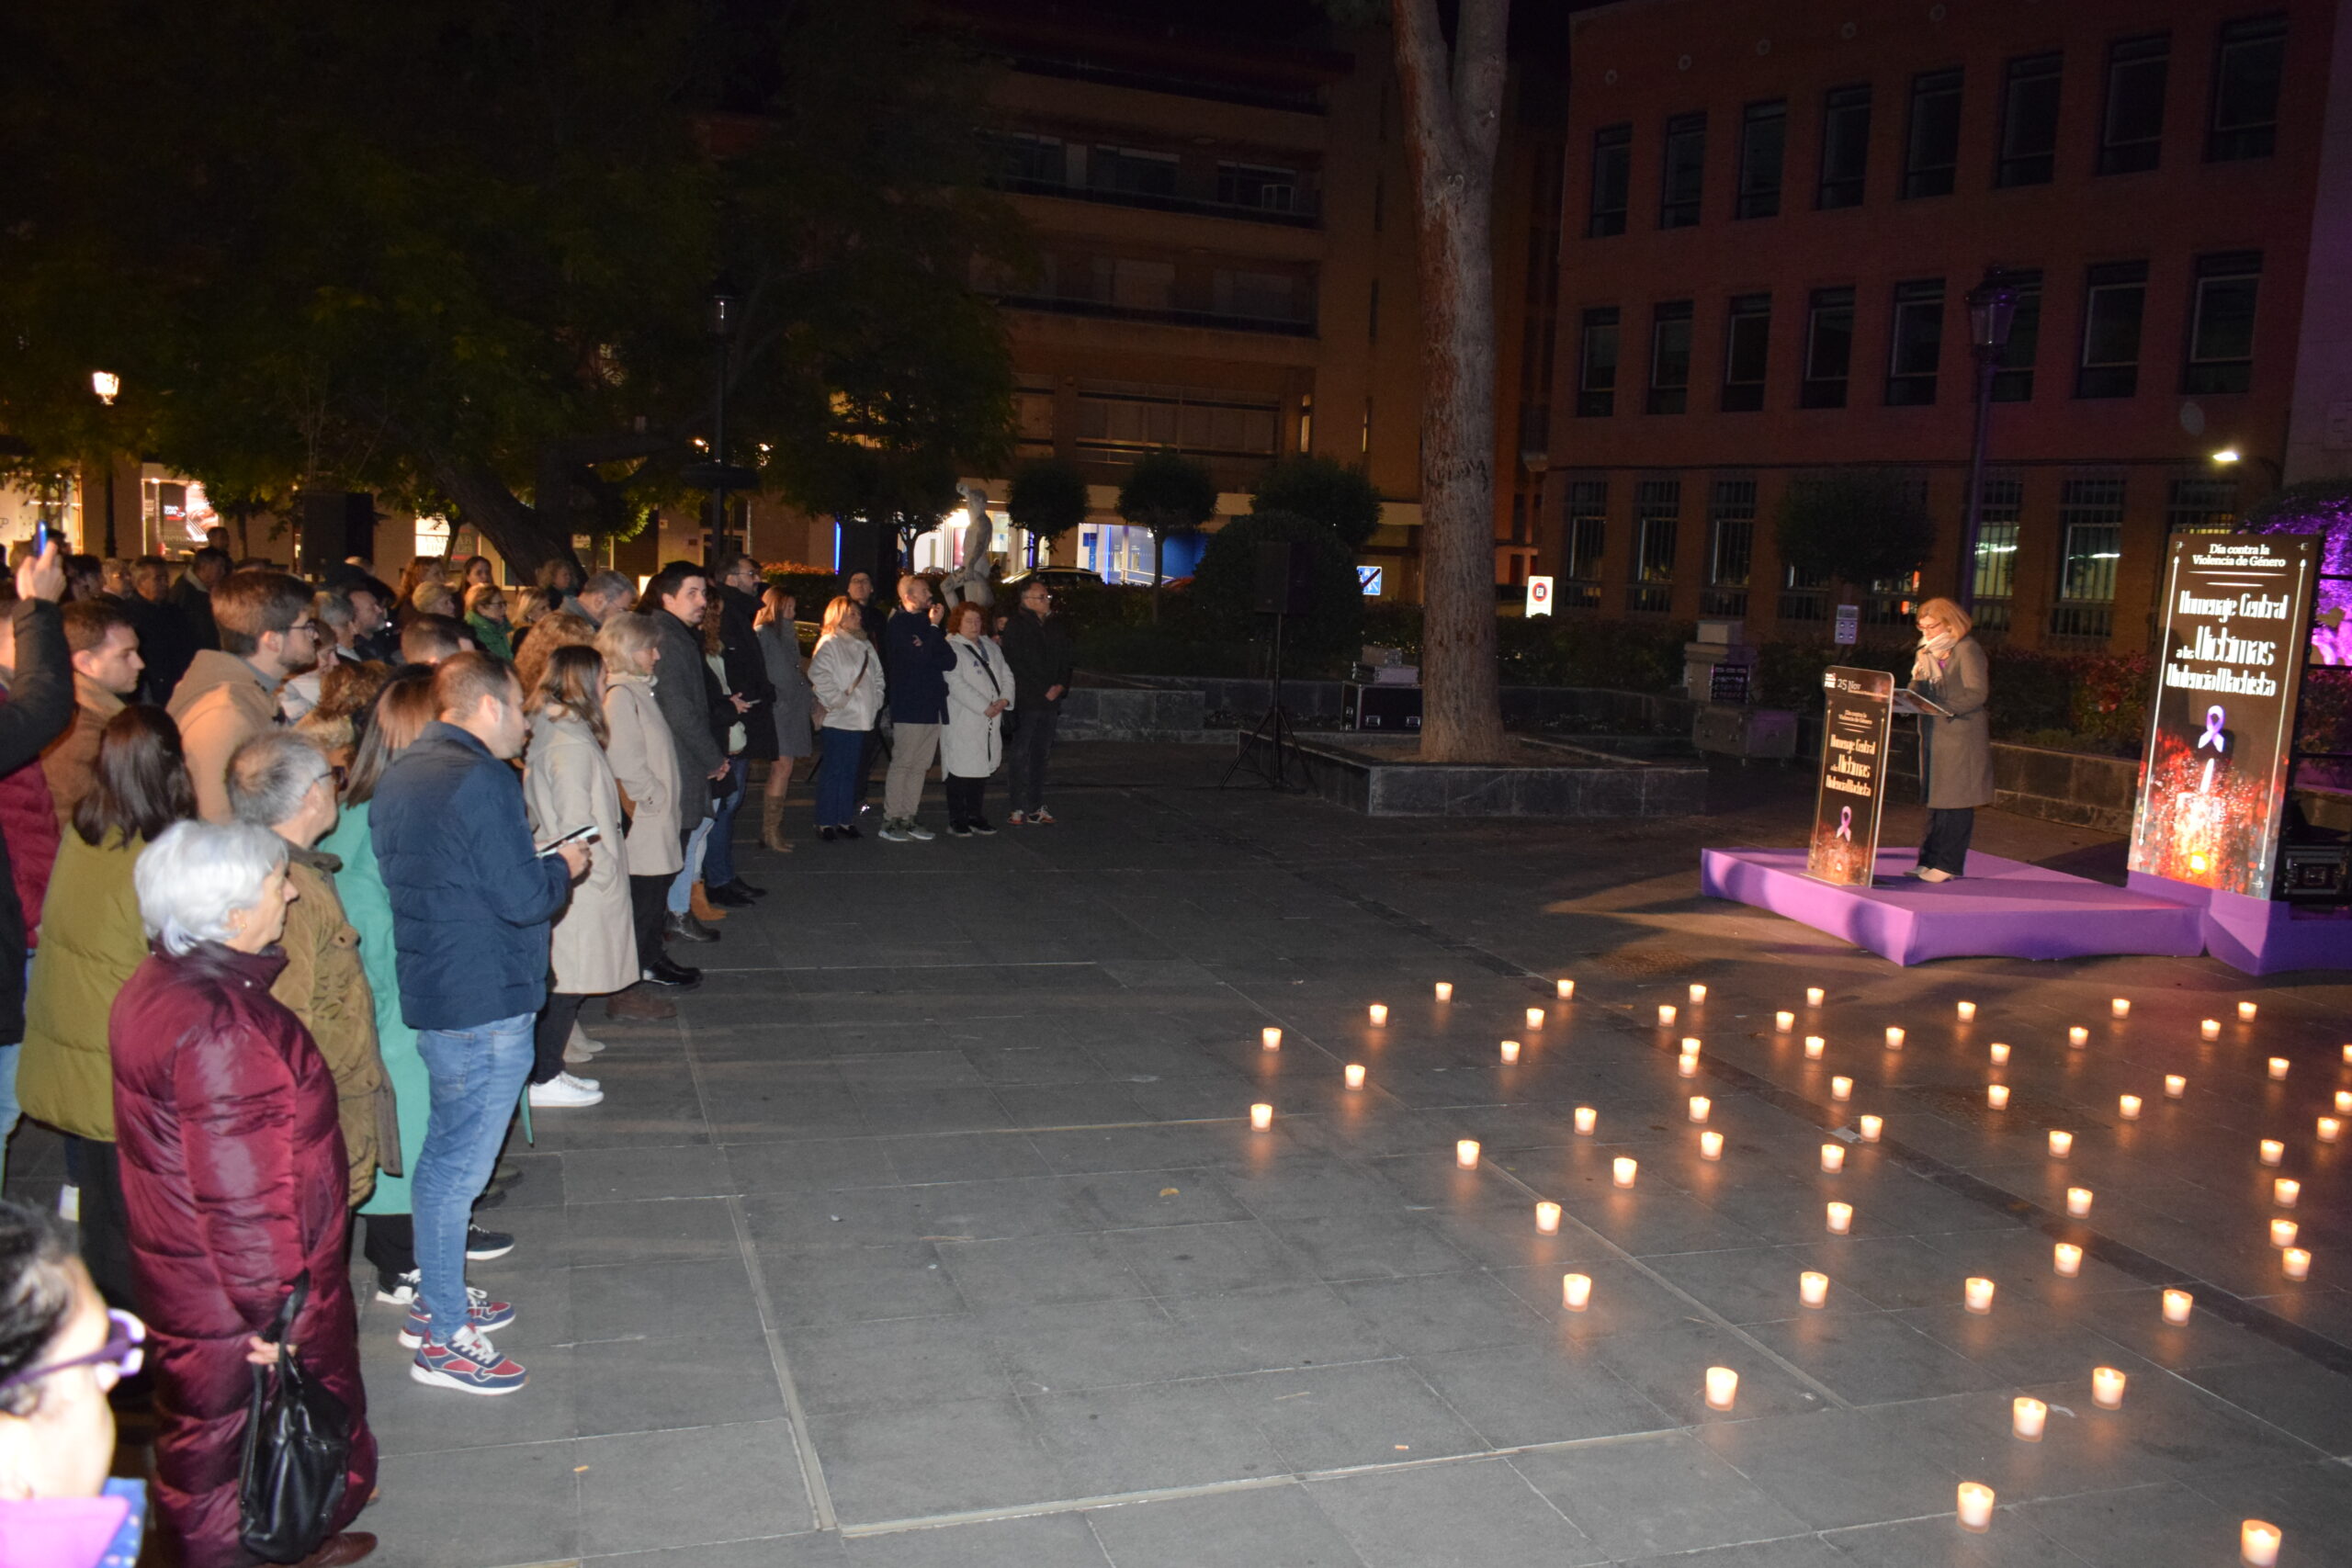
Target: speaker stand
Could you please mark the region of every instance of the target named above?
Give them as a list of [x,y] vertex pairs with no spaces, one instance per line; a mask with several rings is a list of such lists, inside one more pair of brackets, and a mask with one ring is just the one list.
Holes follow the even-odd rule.
[[[1237,774],[1246,770],[1269,789],[1306,794],[1314,788],[1311,766],[1306,754],[1297,748],[1295,728],[1283,701],[1283,652],[1285,616],[1275,614],[1269,709],[1249,734],[1239,741],[1237,755],[1217,785],[1220,789],[1232,787]],[[1263,746],[1271,754],[1271,761],[1256,756],[1253,742]],[[1294,761],[1297,777],[1290,777]]]

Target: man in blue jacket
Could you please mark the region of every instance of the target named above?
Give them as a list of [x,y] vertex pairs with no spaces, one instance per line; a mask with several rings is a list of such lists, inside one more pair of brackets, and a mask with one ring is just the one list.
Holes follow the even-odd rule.
[[492,1170],[533,1061],[533,1021],[546,1000],[550,925],[591,861],[589,845],[577,840],[542,855],[534,845],[520,784],[511,762],[528,738],[520,689],[510,667],[482,653],[468,651],[438,665],[432,688],[438,717],[384,772],[371,812],[371,836],[392,907],[397,975],[403,1017],[414,1030],[432,1088],[427,1130],[413,1178],[414,1245],[421,1282],[401,1342],[417,1347],[411,1375],[421,1383],[483,1394],[509,1393],[524,1386],[525,1369],[494,1350],[483,1332],[512,1320],[514,1309],[473,1301],[464,1279],[469,1215]]
[[937,755],[940,728],[947,716],[946,672],[956,667],[956,658],[933,612],[931,585],[922,578],[910,574],[899,581],[900,609],[889,617],[883,651],[888,705],[893,725],[892,752],[885,787],[885,822],[878,834],[885,840],[933,840],[936,835],[917,821],[925,774]]

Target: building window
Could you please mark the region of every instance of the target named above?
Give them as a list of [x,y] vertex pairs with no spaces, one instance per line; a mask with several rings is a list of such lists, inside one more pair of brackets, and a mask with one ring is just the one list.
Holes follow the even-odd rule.
[[2233,530],[2237,515],[2237,481],[2226,479],[2176,479],[2170,482],[2167,499],[2166,520],[2168,533],[2228,533]]
[[1999,150],[1994,183],[1999,188],[2048,184],[2053,179],[2061,94],[2062,55],[2054,52],[2012,60],[2007,64]]
[[1864,197],[1871,106],[1871,89],[1867,84],[1830,89],[1825,96],[1817,204],[1822,210],[1860,206]]
[[1600,598],[1600,581],[1605,549],[1608,482],[1604,479],[1571,479],[1566,491],[1562,564],[1566,580],[1556,588],[1556,602],[1565,606],[1597,607]]
[[1267,457],[1278,451],[1283,413],[1280,404],[1248,393],[1182,386],[1104,381],[1081,382],[1078,389],[1076,445],[1082,456],[1105,453],[1128,454],[1169,446],[1202,457]]
[[1590,238],[1612,236],[1625,232],[1630,197],[1630,155],[1633,127],[1628,123],[1603,127],[1595,130],[1588,234]]
[[1173,308],[1176,268],[1173,263],[1097,256],[1092,261],[1093,296],[1095,302],[1130,310],[1165,311]]
[[2127,398],[2135,394],[2147,271],[2145,262],[2106,264],[2088,269],[2081,355],[2075,390],[2077,398]]
[[1855,291],[1850,288],[1815,289],[1810,296],[1805,346],[1805,357],[1799,403],[1803,409],[1843,408],[1846,404],[1850,361]]
[[2041,271],[2011,271],[2005,276],[2018,296],[2009,336],[1996,363],[1991,396],[1995,401],[2028,401],[2032,396],[2042,290]]
[[1670,117],[1665,126],[1659,226],[1667,230],[1695,225],[1700,221],[1703,179],[1703,164],[1706,116],[1702,112]]
[[2211,112],[2205,156],[2214,161],[2267,157],[2275,151],[2278,105],[2282,75],[2287,22],[2282,13],[2226,23],[2221,29],[2214,69]]
[[1271,212],[1288,213],[1300,209],[1300,180],[1297,169],[1220,161],[1217,166],[1217,199],[1220,204]]
[[1725,344],[1724,375],[1720,405],[1724,412],[1755,412],[1762,409],[1768,367],[1771,304],[1770,294],[1753,294],[1735,297],[1730,301]]
[[1635,555],[1634,570],[1628,592],[1628,609],[1634,612],[1665,613],[1671,609],[1679,506],[1679,480],[1670,479],[1644,479],[1637,483],[1634,502]]
[[2012,478],[1984,479],[1978,506],[1979,519],[1975,554],[1973,595],[1977,626],[1988,629],[2007,629],[2011,623],[2010,612],[2023,493],[2022,481]]
[[1943,310],[1944,283],[1939,279],[1899,283],[1894,289],[1889,367],[1884,401],[1891,406],[1919,406],[1932,404],[1936,400]]
[[1172,154],[1120,147],[1098,145],[1092,149],[1089,171],[1090,182],[1095,188],[1129,195],[1172,197],[1177,194],[1180,160]]
[[2200,256],[2197,261],[2184,392],[2194,394],[2236,393],[2250,390],[2256,297],[2261,265],[2261,253],[2248,252]]
[[1067,182],[1065,144],[1059,138],[1023,132],[1010,132],[993,139],[1000,159],[1000,177],[1012,188],[1062,188]]
[[2059,600],[2052,607],[2050,630],[2056,636],[2103,638],[2110,636],[2118,562],[2120,558],[2125,489],[2122,479],[2069,479],[2063,487],[2060,512],[2062,551]]
[[1707,586],[1702,594],[1701,614],[1712,615],[1744,616],[1747,610],[1756,512],[1757,486],[1753,479],[1717,479],[1713,486],[1710,502],[1710,550]]
[[1579,417],[1606,417],[1613,412],[1613,394],[1619,357],[1620,312],[1616,307],[1586,309],[1582,313],[1578,389],[1577,412]]
[[1306,280],[1286,274],[1217,268],[1212,276],[1212,299],[1216,315],[1240,320],[1297,323],[1308,319]]
[[2108,51],[2105,101],[2097,172],[2103,175],[2154,170],[2159,161],[2168,71],[2169,35],[2154,35],[2118,40]]
[[1776,216],[1780,212],[1787,118],[1785,100],[1747,105],[1744,111],[1735,218],[1746,220]]
[[1953,189],[1958,156],[1962,73],[1957,68],[1921,73],[1912,79],[1902,196],[1906,198],[1949,196]]
[[1655,414],[1678,414],[1686,412],[1690,363],[1692,305],[1690,301],[1659,303],[1654,310],[1650,378],[1645,412]]

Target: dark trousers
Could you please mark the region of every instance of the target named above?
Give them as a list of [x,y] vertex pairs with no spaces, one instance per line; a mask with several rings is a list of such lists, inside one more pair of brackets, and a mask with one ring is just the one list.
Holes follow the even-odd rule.
[[[889,750],[889,741],[877,716],[875,727],[863,733],[854,784],[854,805],[858,807],[865,806],[869,797],[873,774],[877,763],[886,760]],[[828,731],[827,739],[830,745],[835,732]]]
[[385,1213],[361,1215],[364,1224],[363,1254],[378,1272],[379,1283],[390,1284],[400,1276],[415,1270],[413,1224],[412,1215]]
[[1940,870],[1956,876],[1963,874],[1973,826],[1973,808],[1944,809],[1929,808],[1928,829],[1919,850],[1918,864],[1923,868]]
[[663,955],[662,941],[669,889],[674,878],[673,873],[644,875],[630,874],[629,883],[632,913],[637,939],[640,969],[648,967]]
[[563,1071],[563,1055],[581,1009],[587,998],[582,995],[551,991],[534,1025],[534,1065],[528,1082],[541,1085],[551,1081]]
[[1010,810],[1030,814],[1042,807],[1047,757],[1054,741],[1058,716],[1058,708],[1044,704],[1018,708],[1018,723],[1008,741]]
[[983,796],[987,779],[980,777],[963,777],[951,775],[944,781],[950,827],[974,825],[983,820]]
[[850,825],[856,815],[856,793],[871,759],[873,733],[828,728],[823,731],[823,750],[819,764],[815,807],[817,825],[821,828]]
[[81,1254],[96,1288],[111,1306],[137,1312],[127,1210],[121,1186],[118,1149],[115,1144],[67,1135],[64,1142],[69,1177],[78,1189]]
[[[740,755],[729,759],[729,775],[714,786],[714,823],[707,840],[702,879],[707,887],[720,887],[735,880],[736,873],[733,853],[733,831],[736,817],[746,792],[749,766],[745,758]],[[729,792],[722,796],[716,793],[720,787]]]

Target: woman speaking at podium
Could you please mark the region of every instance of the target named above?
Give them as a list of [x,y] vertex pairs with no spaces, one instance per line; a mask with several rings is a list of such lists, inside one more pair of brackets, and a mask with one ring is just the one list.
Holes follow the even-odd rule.
[[1922,728],[1921,763],[1928,824],[1912,875],[1929,882],[1943,882],[1962,874],[1973,830],[1974,808],[1994,802],[1994,784],[1986,705],[1989,694],[1988,665],[1983,648],[1972,637],[1973,619],[1954,601],[1938,596],[1919,604],[1915,619],[1922,639],[1917,650],[1907,690],[1925,701],[1915,708]]

